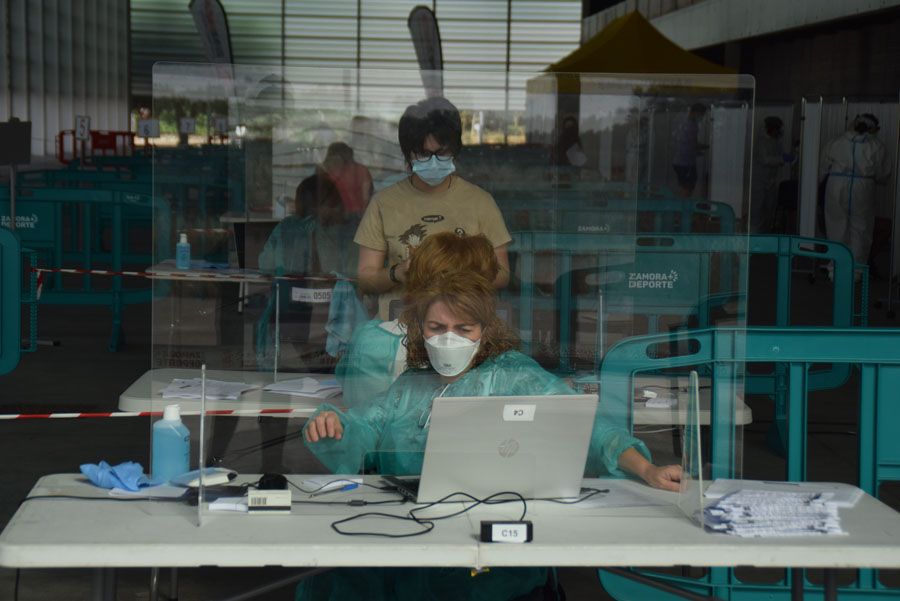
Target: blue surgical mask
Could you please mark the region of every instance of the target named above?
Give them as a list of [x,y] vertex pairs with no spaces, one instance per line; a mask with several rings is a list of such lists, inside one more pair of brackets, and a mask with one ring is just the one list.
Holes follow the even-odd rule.
[[428,159],[415,159],[411,161],[412,171],[425,182],[431,186],[437,186],[455,171],[455,167],[452,156],[440,160],[437,155],[433,155]]

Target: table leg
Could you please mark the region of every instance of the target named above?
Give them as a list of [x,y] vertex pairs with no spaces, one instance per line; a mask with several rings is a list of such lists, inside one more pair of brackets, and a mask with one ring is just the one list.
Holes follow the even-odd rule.
[[159,568],[151,568],[150,573],[149,596],[149,601],[158,601],[159,587]]
[[333,568],[316,568],[305,570],[298,574],[278,580],[273,582],[239,594],[218,600],[219,601],[244,601],[262,596],[267,593],[300,581],[324,572],[330,571]]
[[178,568],[170,568],[169,591],[169,601],[177,601],[178,597]]
[[116,573],[114,568],[96,568],[93,574],[93,584],[92,601],[116,601]]
[[791,593],[791,601],[803,601],[804,597],[804,573],[803,569],[795,568],[790,569]]
[[824,590],[824,601],[837,601],[837,583],[835,570],[831,569],[825,569],[823,586]]

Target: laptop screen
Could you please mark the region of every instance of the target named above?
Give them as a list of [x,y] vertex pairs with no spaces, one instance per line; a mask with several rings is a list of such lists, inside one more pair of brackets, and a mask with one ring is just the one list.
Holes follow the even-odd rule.
[[547,396],[493,397],[438,397],[433,403],[418,495],[418,502],[435,501],[455,492],[463,492],[480,499],[501,492],[515,492],[527,498],[575,497],[580,491],[598,400],[596,395],[551,395]]

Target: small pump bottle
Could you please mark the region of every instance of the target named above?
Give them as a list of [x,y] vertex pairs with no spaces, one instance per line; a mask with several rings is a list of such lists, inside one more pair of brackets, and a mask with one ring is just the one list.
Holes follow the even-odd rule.
[[179,241],[176,247],[176,265],[177,269],[190,269],[191,255],[191,247],[189,242],[188,242],[186,233],[181,233]]
[[154,423],[152,429],[152,449],[151,476],[154,481],[160,483],[167,482],[173,478],[189,471],[190,433],[181,421],[179,404],[172,404],[165,407],[162,419]]

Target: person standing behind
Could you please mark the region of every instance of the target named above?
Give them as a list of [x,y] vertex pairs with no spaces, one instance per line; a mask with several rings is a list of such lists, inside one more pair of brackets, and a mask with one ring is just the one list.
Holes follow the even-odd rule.
[[774,231],[779,182],[782,167],[793,162],[796,157],[785,152],[782,141],[783,131],[783,122],[778,116],[766,116],[762,130],[755,140],[750,213],[750,233],[765,233]]
[[876,183],[883,183],[891,176],[885,146],[875,135],[879,129],[879,122],[874,115],[866,113],[855,118],[851,129],[829,143],[823,161],[823,166],[828,176],[825,195],[825,214],[826,234],[828,239],[845,243],[850,249],[856,263],[867,264],[873,236],[875,213],[874,187]]
[[699,143],[699,123],[707,111],[707,107],[700,103],[696,103],[691,106],[688,114],[675,131],[674,138],[674,147],[673,168],[676,174],[680,190],[680,194],[685,197],[691,197],[697,184],[698,174],[696,165],[697,159],[708,146]]
[[354,150],[344,142],[334,142],[328,147],[326,156],[322,163],[322,169],[338,189],[346,215],[362,215],[373,193],[373,182],[369,169],[354,160]]
[[505,287],[510,279],[507,246],[511,239],[498,207],[490,194],[456,175],[454,160],[462,148],[460,115],[456,107],[443,97],[432,97],[409,106],[400,119],[398,137],[405,161],[411,172],[409,177],[381,191],[373,197],[363,217],[354,239],[359,246],[359,282],[361,292],[379,294],[378,317],[383,320],[389,319],[391,302],[402,299],[410,255],[426,236],[442,231],[450,231],[462,235],[484,234],[492,245],[501,268],[493,283],[498,288]]

